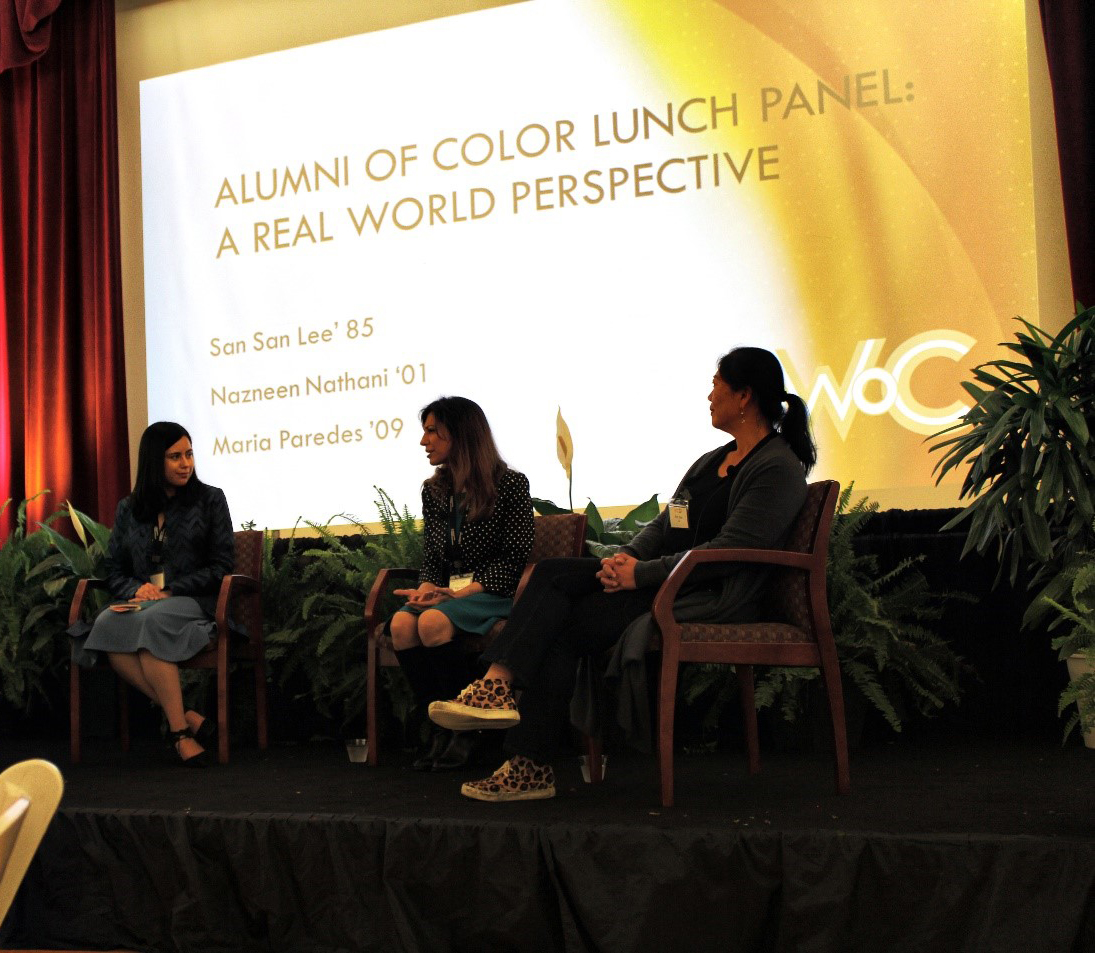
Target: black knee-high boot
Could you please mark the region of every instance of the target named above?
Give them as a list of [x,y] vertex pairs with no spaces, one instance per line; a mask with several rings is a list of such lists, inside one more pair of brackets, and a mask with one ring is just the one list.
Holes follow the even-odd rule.
[[455,638],[447,642],[431,647],[425,647],[424,651],[429,663],[433,679],[439,693],[438,698],[444,700],[453,699],[465,688],[470,680],[470,669],[466,653]]
[[[424,716],[430,702],[444,697],[434,674],[434,670],[426,648],[419,645],[407,649],[395,650],[395,655],[415,697],[419,713]],[[451,733],[430,723],[430,732],[425,744],[412,764],[412,769],[418,771],[428,771],[432,769],[435,761],[449,746],[451,739]]]
[[429,655],[429,650],[420,644],[407,649],[395,650],[394,654],[410,686],[419,707],[425,710],[430,702],[445,697],[440,690]]
[[[454,639],[426,650],[432,668],[435,681],[439,688],[443,700],[453,699],[466,687],[471,678],[471,671],[466,653],[458,641]],[[454,732],[450,741],[444,750],[435,757],[432,767],[433,771],[456,770],[476,761],[482,742],[482,732]]]

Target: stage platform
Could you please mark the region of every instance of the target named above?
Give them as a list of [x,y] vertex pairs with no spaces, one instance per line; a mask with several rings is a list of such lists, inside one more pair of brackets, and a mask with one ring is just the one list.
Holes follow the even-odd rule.
[[751,778],[738,751],[677,756],[677,806],[658,806],[653,758],[612,750],[603,786],[584,785],[576,759],[559,765],[555,800],[506,805],[479,804],[458,795],[460,780],[490,773],[416,775],[403,753],[376,769],[349,763],[342,746],[327,742],[259,751],[237,747],[231,765],[193,772],[173,765],[167,750],[140,743],[125,757],[105,741],[89,745],[83,765],[70,766],[62,744],[5,741],[0,766],[31,756],[53,759],[66,775],[66,795],[6,924],[7,946],[152,951],[323,951],[780,951],[1092,953],[1095,949],[1095,752],[1049,738],[998,740],[954,730],[866,745],[853,756],[851,796],[834,794],[831,761],[823,755],[762,751],[762,774]]

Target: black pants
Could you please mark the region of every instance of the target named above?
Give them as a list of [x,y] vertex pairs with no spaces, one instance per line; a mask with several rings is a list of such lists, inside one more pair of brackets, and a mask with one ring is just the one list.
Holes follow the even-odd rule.
[[519,706],[522,721],[506,733],[505,750],[545,764],[555,755],[566,729],[578,657],[602,652],[613,645],[632,621],[650,610],[656,590],[629,590],[606,593],[596,575],[601,566],[598,559],[547,559],[538,563],[523,594],[514,607],[501,636],[483,653],[483,661],[502,663],[514,673],[515,687],[522,690]]

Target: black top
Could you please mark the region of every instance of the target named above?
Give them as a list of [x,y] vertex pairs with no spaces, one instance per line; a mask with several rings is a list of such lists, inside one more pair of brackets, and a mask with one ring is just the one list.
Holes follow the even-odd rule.
[[695,474],[686,478],[678,489],[677,495],[689,501],[689,527],[685,529],[668,528],[661,542],[661,555],[667,555],[691,549],[715,539],[725,522],[727,505],[732,485],[739,469],[749,457],[774,437],[773,431],[758,442],[746,457],[738,463],[728,467],[725,475],[718,474],[720,467],[727,454],[736,448],[736,441],[732,441],[723,447]]

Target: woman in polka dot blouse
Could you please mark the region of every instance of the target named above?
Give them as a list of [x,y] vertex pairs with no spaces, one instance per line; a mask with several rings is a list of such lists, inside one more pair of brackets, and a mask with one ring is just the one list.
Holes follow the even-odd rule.
[[[419,413],[424,433],[420,442],[436,472],[423,484],[424,555],[417,589],[395,590],[409,601],[392,618],[390,628],[396,655],[423,712],[431,701],[453,697],[470,678],[464,651],[454,639],[456,632],[485,633],[500,619],[509,617],[516,588],[533,544],[533,513],[527,476],[509,468],[500,457],[483,410],[470,399],[454,396],[437,398]],[[467,764],[474,748],[475,733],[455,733],[432,725],[430,739],[413,766],[415,770],[451,770]]]

